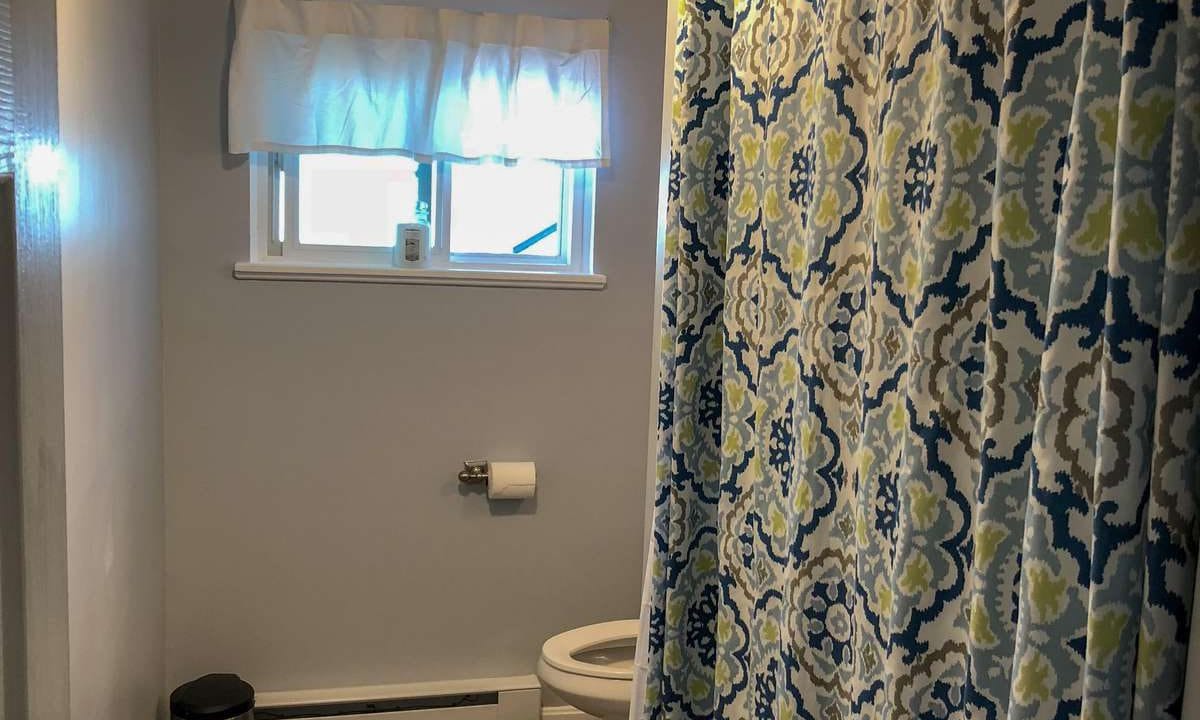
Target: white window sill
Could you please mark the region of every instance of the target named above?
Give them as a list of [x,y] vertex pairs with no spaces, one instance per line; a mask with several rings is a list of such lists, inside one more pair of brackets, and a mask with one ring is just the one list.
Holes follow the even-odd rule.
[[273,280],[432,285],[594,290],[601,290],[606,286],[607,278],[601,274],[516,270],[486,270],[407,268],[368,266],[342,266],[276,262],[240,262],[235,264],[233,274],[235,278],[247,280]]

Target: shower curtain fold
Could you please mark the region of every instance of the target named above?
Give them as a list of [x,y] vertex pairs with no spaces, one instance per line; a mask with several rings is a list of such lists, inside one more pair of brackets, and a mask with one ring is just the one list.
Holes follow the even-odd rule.
[[677,38],[662,310],[658,459],[635,718],[1180,718],[1200,519],[1200,4],[1193,2],[1027,0],[681,0]]

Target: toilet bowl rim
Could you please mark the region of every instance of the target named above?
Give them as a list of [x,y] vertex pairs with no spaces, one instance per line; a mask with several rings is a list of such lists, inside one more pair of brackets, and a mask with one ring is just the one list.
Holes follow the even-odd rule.
[[545,642],[542,649],[542,658],[547,665],[559,671],[590,678],[631,681],[633,673],[632,668],[615,668],[588,663],[575,659],[574,654],[593,647],[625,641],[636,644],[639,620],[620,620],[595,624],[573,629],[552,637]]

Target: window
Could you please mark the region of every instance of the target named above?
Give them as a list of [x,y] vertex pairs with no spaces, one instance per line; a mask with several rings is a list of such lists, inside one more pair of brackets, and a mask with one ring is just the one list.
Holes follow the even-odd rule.
[[592,216],[594,169],[565,169],[546,163],[530,162],[509,166],[500,164],[424,163],[401,156],[375,155],[257,153],[252,156],[259,196],[255,203],[257,232],[266,234],[254,242],[253,262],[391,269],[398,225],[419,224],[429,228],[429,258],[419,268],[425,272],[485,271],[551,273],[582,275],[592,273]]
[[[253,231],[250,261],[235,265],[236,277],[271,279],[337,279],[349,281],[540,286],[603,287],[606,279],[592,272],[592,215],[595,170],[610,163],[607,101],[610,27],[607,19],[573,19],[402,6],[389,3],[313,3],[302,0],[244,0],[237,3],[236,32],[229,63],[227,145],[230,154],[251,154]],[[420,262],[409,262],[410,251],[428,248]],[[425,164],[407,158],[435,158]]]

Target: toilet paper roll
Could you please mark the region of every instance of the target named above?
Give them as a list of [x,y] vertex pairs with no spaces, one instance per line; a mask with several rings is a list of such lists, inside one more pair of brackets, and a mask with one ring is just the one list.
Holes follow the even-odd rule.
[[491,462],[489,466],[488,497],[493,500],[515,500],[533,498],[536,492],[536,471],[534,462]]

